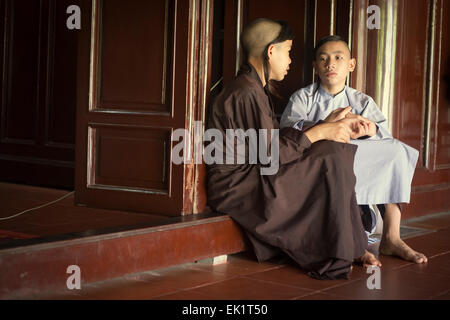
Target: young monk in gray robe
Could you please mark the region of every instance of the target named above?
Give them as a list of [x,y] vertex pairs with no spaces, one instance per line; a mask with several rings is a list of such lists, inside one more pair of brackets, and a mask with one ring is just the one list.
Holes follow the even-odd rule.
[[[249,159],[254,151],[249,144],[249,137],[232,140],[232,147],[227,148],[225,138],[213,157],[223,156],[223,161],[217,161],[207,166],[207,203],[213,210],[227,214],[245,230],[258,260],[263,261],[283,252],[288,255],[313,277],[320,279],[348,278],[354,261],[367,265],[382,265],[367,249],[367,237],[363,227],[354,189],[356,180],[353,170],[353,163],[356,146],[349,144],[351,132],[358,120],[348,118],[332,123],[320,123],[303,132],[292,128],[279,129],[279,124],[275,116],[270,98],[270,80],[281,81],[287,73],[291,61],[289,57],[293,36],[287,24],[259,18],[244,29],[241,39],[247,57],[238,74],[222,91],[216,98],[211,110],[208,133],[215,129],[223,138],[230,132],[242,129],[245,133],[254,130],[267,130],[269,139],[256,146],[270,145],[265,150],[271,152],[271,166],[278,168],[269,174],[263,174],[263,169],[268,169],[269,164],[259,161],[253,164]],[[245,145],[244,162],[239,163],[236,159],[232,164],[224,160],[225,156],[220,155],[220,151],[238,151],[241,143]],[[205,149],[218,142],[211,139],[211,143]],[[274,142],[278,145],[276,149],[272,148]]]
[[399,256],[404,259],[418,263],[423,263],[427,261],[426,256],[413,250],[400,239],[400,223],[401,213],[398,204],[410,202],[411,183],[418,157],[418,151],[407,145],[393,138],[387,127],[385,118],[372,98],[356,90],[345,85],[348,73],[353,71],[357,61],[351,58],[347,44],[338,36],[329,36],[319,41],[314,52],[315,56],[314,67],[319,77],[318,82],[297,91],[292,95],[281,119],[281,127],[294,127],[301,130],[316,123],[320,120],[331,122],[347,117],[361,120],[361,124],[358,128],[358,132],[352,135],[351,143],[359,146],[355,156],[354,167],[356,178],[356,195],[358,204],[362,205],[371,204],[385,204],[383,234],[380,246],[380,253]]

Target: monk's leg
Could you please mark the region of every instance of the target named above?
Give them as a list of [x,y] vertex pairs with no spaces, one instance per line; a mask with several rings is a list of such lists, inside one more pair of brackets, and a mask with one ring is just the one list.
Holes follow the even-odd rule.
[[385,255],[392,255],[397,256],[405,260],[417,263],[427,263],[427,257],[423,254],[415,251],[404,242],[400,237],[400,230],[401,212],[399,206],[396,204],[386,204],[385,206],[386,210],[384,215],[383,226],[383,232],[382,239],[380,243],[379,252]]

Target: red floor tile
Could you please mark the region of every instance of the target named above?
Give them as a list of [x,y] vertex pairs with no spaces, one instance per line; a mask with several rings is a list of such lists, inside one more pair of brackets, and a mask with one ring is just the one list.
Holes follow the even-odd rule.
[[378,258],[382,264],[382,269],[385,270],[392,270],[405,267],[412,264],[412,262],[406,261],[400,258],[395,256],[379,255]]
[[428,259],[428,262],[424,264],[411,264],[403,268],[402,270],[428,274],[437,275],[450,276],[450,253],[441,255],[432,257],[433,258]]
[[128,280],[116,281],[118,280],[105,283],[101,283],[94,285],[88,285],[75,292],[80,296],[72,297],[72,299],[92,300],[90,299],[99,300],[147,300],[160,295],[176,292],[178,290],[171,286],[156,282],[154,283],[139,281],[132,281]]
[[367,282],[369,277],[350,283],[346,285],[326,290],[322,293],[354,299],[375,300],[408,299],[427,299],[445,292],[450,289],[450,277],[437,275],[433,275],[408,271],[401,269],[389,270],[381,271],[381,289],[368,289]]
[[444,214],[433,215],[430,217],[426,217],[428,216],[417,218],[411,219],[407,222],[403,224],[405,225],[415,227],[430,229],[436,230],[450,228],[450,214],[448,213]]
[[318,292],[310,295],[307,295],[293,300],[350,300],[350,298],[342,297],[334,295],[327,294],[322,292]]
[[[193,288],[226,280],[232,278],[233,275],[196,270],[190,269],[188,265],[177,266],[158,270],[151,271],[137,275],[134,279],[156,285],[169,287],[177,290]],[[130,275],[125,278],[130,280]]]
[[192,290],[194,292],[209,296],[211,300],[280,300],[290,299],[303,296],[312,292],[309,290],[303,289],[292,286],[290,286],[252,279],[245,277],[236,277],[231,279],[214,284],[201,287]]
[[[69,298],[72,299],[127,300],[133,300],[152,299],[163,295],[175,293],[183,289],[193,288],[222,281],[231,277],[225,275],[208,272],[190,270],[182,266],[176,267],[133,275],[129,275],[123,278],[100,282],[84,286],[79,290],[75,290],[76,296]],[[55,297],[60,297],[60,294]]]
[[424,254],[429,258],[436,255],[446,253],[450,251],[450,229],[442,229],[442,230],[421,236],[416,237],[407,239],[405,241],[409,246],[415,250]]
[[450,300],[450,290],[446,292],[432,297],[431,300]]
[[328,281],[314,279],[310,277],[303,271],[299,268],[294,266],[286,266],[276,269],[247,275],[246,278],[260,280],[280,284],[299,287],[309,290],[320,290],[345,284],[356,279],[360,279],[363,273],[363,267],[355,266],[349,280],[326,280]]
[[154,300],[209,300],[210,296],[203,293],[198,292],[194,290],[182,290],[177,292],[170,294],[159,296],[155,298],[152,299]]

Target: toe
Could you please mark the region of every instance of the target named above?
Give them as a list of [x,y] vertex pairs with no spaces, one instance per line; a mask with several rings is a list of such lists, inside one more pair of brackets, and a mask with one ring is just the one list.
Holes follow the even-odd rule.
[[420,254],[416,254],[415,257],[415,259],[414,259],[417,264],[420,264],[425,262],[424,256]]
[[422,254],[421,253],[422,263],[427,263],[428,260],[426,256]]

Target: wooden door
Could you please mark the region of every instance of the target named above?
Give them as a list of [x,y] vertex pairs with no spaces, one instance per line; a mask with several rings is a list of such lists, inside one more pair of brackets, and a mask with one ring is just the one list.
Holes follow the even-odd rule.
[[0,107],[1,111],[0,134],[0,180],[12,182],[73,189],[74,183],[76,87],[77,32],[66,27],[66,8],[70,5],[77,5],[79,0],[44,0],[36,1],[14,0],[0,0],[0,72],[1,76]]
[[366,0],[354,0],[353,12],[365,13],[369,4],[379,6],[381,19],[381,28],[368,30],[366,26],[367,14],[353,14],[353,38],[352,43],[359,60],[364,62],[359,64],[360,71],[352,77],[352,85],[372,96],[387,118],[394,137],[419,150],[419,157],[412,183],[411,202],[403,209],[403,219],[433,213],[446,212],[450,210],[450,146],[449,114],[450,101],[446,96],[448,89],[445,78],[450,54],[448,44],[443,39],[448,38],[448,24],[450,19],[449,0],[400,0],[396,1]]
[[[198,181],[202,166],[190,163],[175,166],[171,160],[171,149],[176,142],[170,142],[174,129],[185,128],[193,135],[194,120],[202,119],[208,83],[209,27],[211,10],[210,1],[184,0],[134,0],[130,1],[114,0],[86,0],[81,3],[84,16],[80,38],[78,66],[78,83],[76,173],[76,203],[89,206],[170,215],[186,214],[201,211],[198,192],[202,186]],[[200,56],[205,63],[199,63]]]
[[446,68],[449,64],[450,54],[449,45],[446,39],[450,39],[449,25],[450,19],[450,1],[446,0],[411,1],[399,0],[397,9],[399,13],[397,36],[396,70],[394,92],[394,135],[419,150],[419,160],[413,181],[412,200],[406,213],[411,216],[421,215],[428,212],[433,213],[450,211],[450,102],[446,96],[448,85],[445,81]]

